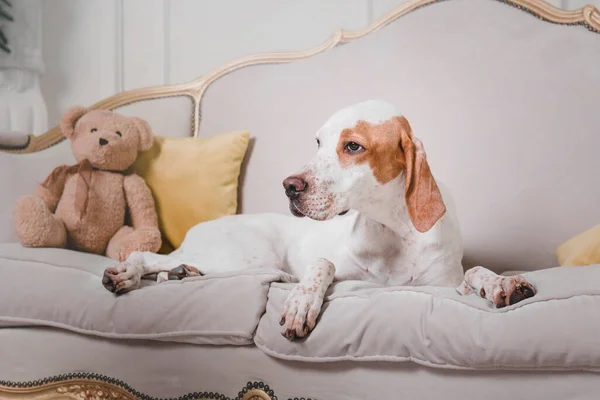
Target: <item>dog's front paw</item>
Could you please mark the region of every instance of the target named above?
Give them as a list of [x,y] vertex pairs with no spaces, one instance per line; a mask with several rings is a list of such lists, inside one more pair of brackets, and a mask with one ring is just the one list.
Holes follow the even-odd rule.
[[290,340],[302,338],[306,337],[315,327],[324,299],[326,291],[333,281],[335,272],[335,265],[326,259],[319,259],[307,269],[306,275],[291,292],[286,300],[281,316],[280,325],[283,326],[282,335]]
[[139,288],[142,276],[142,272],[138,265],[125,261],[114,267],[107,268],[104,272],[102,283],[105,288],[111,292],[119,295],[130,291]]
[[286,300],[283,311],[281,315],[280,325],[282,326],[282,335],[290,340],[298,339],[306,337],[315,327],[317,318],[320,312],[323,301],[323,296],[317,288],[312,286],[308,287],[301,282],[297,286],[290,294]]
[[501,308],[518,303],[528,298],[533,297],[536,293],[536,289],[523,275],[505,276],[501,276],[481,266],[477,266],[469,270],[465,273],[464,282],[456,289],[460,294],[465,295],[473,293],[488,300],[497,308]]
[[500,291],[497,289],[492,301],[497,308],[515,304],[535,295],[536,291],[533,285],[529,283],[523,275],[511,276],[500,278],[499,287]]

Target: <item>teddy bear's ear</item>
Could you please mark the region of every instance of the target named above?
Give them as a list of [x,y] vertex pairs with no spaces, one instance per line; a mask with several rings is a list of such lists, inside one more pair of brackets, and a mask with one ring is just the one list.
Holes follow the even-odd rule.
[[150,149],[153,144],[154,136],[150,126],[147,121],[136,117],[131,117],[132,120],[139,133],[139,151],[146,151]]
[[77,121],[88,111],[86,108],[79,106],[75,106],[68,109],[63,115],[60,120],[59,125],[61,131],[66,138],[71,138],[74,132],[74,128]]

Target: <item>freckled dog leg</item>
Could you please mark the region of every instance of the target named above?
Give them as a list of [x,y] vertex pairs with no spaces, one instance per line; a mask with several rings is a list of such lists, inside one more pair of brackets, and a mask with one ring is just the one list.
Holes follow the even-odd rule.
[[139,288],[142,277],[154,275],[159,282],[166,272],[166,279],[184,279],[182,277],[200,275],[199,271],[195,268],[182,264],[180,260],[170,256],[157,254],[150,252],[132,252],[126,260],[115,267],[108,268],[105,270],[102,282],[106,289],[116,294],[121,294]]
[[535,288],[531,285],[523,275],[508,276],[508,277],[501,276],[481,266],[478,266],[471,269],[466,272],[462,284],[456,290],[462,295],[473,293],[490,301],[496,308],[500,308],[517,303],[527,298],[534,296],[536,292]]
[[462,295],[467,295],[473,292],[473,291],[469,285],[470,284],[467,284],[466,280],[463,280],[463,281],[459,287],[457,287],[457,291]]
[[320,313],[325,293],[333,281],[335,270],[335,266],[329,261],[325,259],[320,259],[307,270],[306,274],[292,291],[286,300],[281,316],[280,325],[282,325],[282,335],[291,340],[304,337],[315,328],[317,318]]

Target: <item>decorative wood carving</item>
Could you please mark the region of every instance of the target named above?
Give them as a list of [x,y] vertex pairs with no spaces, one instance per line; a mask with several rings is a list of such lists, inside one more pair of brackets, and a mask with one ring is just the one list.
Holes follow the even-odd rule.
[[[200,105],[202,97],[206,90],[214,81],[227,74],[241,68],[252,65],[274,63],[287,63],[302,59],[308,58],[331,49],[340,44],[356,40],[376,31],[403,16],[421,7],[440,2],[440,0],[407,0],[394,9],[365,28],[358,30],[348,30],[338,29],[321,45],[307,50],[299,51],[264,53],[241,58],[217,68],[202,77],[187,83],[143,88],[122,92],[102,100],[89,107],[91,109],[112,109],[136,102],[168,97],[187,96],[193,102],[192,129],[191,136],[197,136],[200,119]],[[571,25],[583,25],[593,32],[600,33],[600,12],[592,5],[588,5],[576,10],[566,10],[558,8],[542,0],[497,0],[533,14],[543,20],[558,24]],[[58,127],[54,127],[40,136],[30,135],[28,146],[19,148],[5,148],[0,150],[15,153],[29,153],[42,150],[60,142],[64,139]]]
[[73,381],[56,382],[49,384],[43,384],[35,386],[25,387],[12,387],[0,386],[0,399],[16,399],[39,400],[67,399],[78,400],[136,400],[137,398],[123,389],[114,385],[107,383],[88,380],[71,380]]
[[[10,382],[0,382],[0,400],[59,400],[154,400],[150,396],[140,393],[123,382],[99,375],[80,373],[45,379],[40,381],[18,383]],[[245,387],[238,391],[236,397],[232,398],[216,392],[191,393],[172,400],[278,400],[273,391],[269,386],[261,382],[248,382]]]

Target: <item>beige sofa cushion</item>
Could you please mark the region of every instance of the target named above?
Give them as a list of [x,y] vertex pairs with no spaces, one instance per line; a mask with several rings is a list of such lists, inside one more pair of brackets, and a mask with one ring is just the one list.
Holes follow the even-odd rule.
[[144,281],[146,287],[117,297],[102,287],[101,279],[104,268],[113,265],[114,261],[104,257],[60,249],[26,249],[15,243],[2,243],[0,247],[0,268],[5,278],[0,281],[0,327],[13,326],[47,326],[60,328],[80,333],[118,339],[148,339],[199,344],[226,345],[246,345],[252,343],[252,337],[260,317],[264,313],[269,285],[272,281],[289,279],[287,275],[272,269],[246,271],[235,274],[212,275],[208,277],[189,278],[183,281],[170,281],[159,284]]
[[0,243],[0,267],[5,278],[0,283],[0,328],[14,326],[45,326],[112,339],[143,339],[211,345],[241,345],[256,344],[261,351],[276,358],[312,362],[326,362],[343,360],[404,362],[411,361],[424,365],[449,369],[503,369],[586,370],[600,372],[600,348],[596,345],[600,332],[600,322],[595,317],[600,306],[600,265],[581,267],[561,267],[525,273],[538,290],[537,295],[518,304],[497,310],[485,300],[474,295],[461,296],[452,288],[420,287],[389,287],[354,281],[335,283],[328,293],[316,329],[303,341],[290,342],[280,334],[279,316],[284,302],[295,283],[289,275],[273,269],[264,269],[214,275],[158,284],[146,280],[142,289],[117,297],[101,286],[102,271],[114,262],[104,257],[58,249],[26,249],[17,244]]
[[416,362],[424,365],[450,369],[505,369],[592,370],[600,372],[600,320],[597,315],[600,308],[600,265],[585,267],[559,267],[525,274],[538,290],[538,294],[532,298],[502,309],[495,309],[486,301],[474,295],[461,296],[452,288],[414,287],[383,287],[372,284],[352,282],[342,282],[335,285],[324,302],[324,308],[314,331],[302,342],[290,342],[280,334],[279,319],[283,304],[294,284],[274,283],[270,291],[266,314],[262,317],[255,335],[255,344],[267,354],[282,359],[315,362],[326,362],[343,360],[364,361]]

